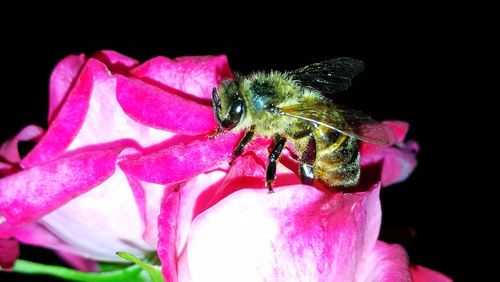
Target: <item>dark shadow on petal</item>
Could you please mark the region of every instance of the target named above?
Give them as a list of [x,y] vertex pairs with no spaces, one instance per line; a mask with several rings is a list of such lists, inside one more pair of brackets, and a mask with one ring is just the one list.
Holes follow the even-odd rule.
[[411,227],[404,226],[400,227],[386,228],[381,228],[379,236],[379,240],[389,243],[396,243],[401,245],[406,248],[407,248],[415,241],[416,237],[416,230]]
[[341,191],[349,193],[360,192],[366,192],[371,188],[377,183],[381,181],[383,161],[379,161],[374,163],[363,166],[361,170],[360,180],[357,186],[351,188],[345,187]]
[[33,149],[38,142],[38,139],[40,138],[38,138],[34,140],[29,140],[25,141],[21,140],[18,142],[18,149],[21,160],[22,159]]

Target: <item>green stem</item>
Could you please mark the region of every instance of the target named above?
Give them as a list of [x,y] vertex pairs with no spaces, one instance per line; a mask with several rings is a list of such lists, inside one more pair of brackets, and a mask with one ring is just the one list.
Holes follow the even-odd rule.
[[116,254],[124,259],[134,263],[140,267],[149,274],[149,275],[152,280],[152,282],[164,282],[161,271],[161,268],[157,266],[154,266],[141,260],[129,253],[123,252],[117,252]]
[[139,266],[135,265],[122,269],[108,272],[83,272],[60,266],[50,265],[46,265],[29,261],[18,259],[15,264],[13,271],[15,272],[27,274],[42,274],[49,275],[73,281],[88,282],[104,282],[115,281],[132,282],[142,280],[139,276],[141,269]]

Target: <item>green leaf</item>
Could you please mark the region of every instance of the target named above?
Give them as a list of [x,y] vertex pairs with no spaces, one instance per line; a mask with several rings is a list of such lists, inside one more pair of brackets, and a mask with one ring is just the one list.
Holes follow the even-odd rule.
[[117,252],[116,254],[122,258],[129,261],[134,263],[138,266],[143,270],[148,273],[150,277],[152,282],[164,282],[163,277],[161,271],[161,267],[159,266],[152,265],[139,259],[133,255],[129,253],[125,252]]
[[142,274],[142,268],[138,265],[132,265],[128,267],[117,270],[105,272],[83,272],[61,266],[49,265],[18,259],[15,264],[13,270],[15,272],[27,274],[49,275],[72,281],[89,282],[109,282],[113,281],[128,282],[138,282],[163,281],[161,280],[154,280]]

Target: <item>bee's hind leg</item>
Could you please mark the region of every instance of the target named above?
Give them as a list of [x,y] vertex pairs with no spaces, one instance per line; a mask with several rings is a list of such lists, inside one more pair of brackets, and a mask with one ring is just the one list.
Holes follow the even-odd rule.
[[232,164],[236,158],[242,154],[246,145],[253,139],[254,133],[254,126],[252,126],[245,134],[235,149],[231,160],[230,162],[231,166]]
[[304,151],[301,155],[299,159],[300,165],[300,175],[302,184],[311,185],[314,179],[314,171],[313,167],[316,160],[316,144],[315,137],[311,134],[308,140],[307,146]]
[[266,187],[268,188],[269,192],[269,193],[273,193],[272,182],[274,181],[276,174],[276,163],[284,147],[286,140],[286,138],[279,136],[281,135],[276,134],[274,137],[274,145],[270,154],[269,155],[269,163],[266,172]]

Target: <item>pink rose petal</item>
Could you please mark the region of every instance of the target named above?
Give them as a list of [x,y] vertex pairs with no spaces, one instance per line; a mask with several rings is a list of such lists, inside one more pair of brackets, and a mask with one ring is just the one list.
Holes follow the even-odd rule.
[[[162,206],[161,217],[164,213],[177,215],[177,225],[175,230],[170,229],[168,221],[160,221],[159,229],[161,233],[160,240],[167,241],[172,241],[176,242],[177,251],[176,255],[180,258],[185,251],[193,217],[194,218],[234,191],[241,189],[242,185],[249,184],[246,180],[253,175],[259,178],[258,182],[263,185],[264,175],[253,157],[249,155],[244,155],[238,158],[227,175],[224,171],[217,170],[210,172],[200,174],[184,183],[180,185],[179,192],[174,192],[179,199],[180,203],[176,206],[166,205]],[[173,238],[164,238],[172,235]],[[160,241],[160,247],[162,242]]]
[[161,207],[162,212],[161,213],[158,220],[159,228],[159,242],[157,250],[159,258],[160,258],[162,267],[162,273],[165,281],[173,282],[177,282],[177,245],[176,243],[177,237],[175,236],[178,223],[178,214],[180,207],[180,197],[178,192],[174,192],[167,196]]
[[57,255],[72,267],[78,270],[88,272],[94,272],[99,271],[99,266],[96,261],[95,261],[81,257],[81,256],[66,252],[57,252]]
[[71,246],[67,244],[58,238],[39,223],[30,223],[20,227],[14,232],[13,236],[24,244],[32,245],[52,249],[56,251],[59,256],[73,267],[82,271],[98,271],[98,266],[96,262],[83,258],[76,254],[76,250]]
[[0,238],[0,269],[10,269],[13,267],[16,260],[19,256],[19,245],[17,241],[18,240],[10,239],[4,239]]
[[102,50],[92,54],[92,57],[104,63],[107,67],[109,69],[114,72],[127,73],[131,69],[140,63],[136,60],[112,50]]
[[131,119],[123,110],[117,100],[116,95],[116,76],[111,74],[104,64],[94,59],[89,59],[88,66],[92,72],[94,84],[89,103],[89,107],[83,123],[69,146],[66,150],[71,150],[90,145],[114,142],[126,146],[136,143],[143,147],[151,146],[170,138],[173,134],[168,132],[148,127]]
[[183,272],[188,271],[193,281],[352,281],[356,277],[357,265],[374,246],[380,222],[380,210],[377,187],[368,193],[358,194],[325,194],[308,186],[276,187],[274,195],[269,195],[260,189],[254,190],[250,189],[240,190],[230,195],[211,208],[195,218],[189,236],[186,257],[189,269],[179,268],[179,275],[183,276]]
[[209,132],[214,130],[217,125],[212,108],[181,97],[163,90],[139,80],[118,75],[117,80],[117,98],[124,111],[133,119],[141,123],[151,127],[175,132],[181,134],[195,135]]
[[[158,223],[159,225],[159,236],[160,240],[158,245],[159,255],[162,262],[162,266],[168,266],[162,270],[167,281],[174,281],[173,275],[177,273],[177,268],[182,267],[178,265],[187,263],[182,254],[185,253],[187,241],[191,227],[192,219],[217,202],[218,193],[214,193],[214,189],[222,185],[219,183],[224,177],[226,173],[217,170],[212,172],[201,174],[180,185],[180,190],[169,195],[167,200],[163,203]],[[190,281],[187,274],[183,272],[183,276],[178,279],[180,281]],[[173,250],[167,251],[173,246]],[[180,257],[183,261],[177,261]],[[176,205],[171,203],[175,201]],[[175,222],[175,226],[171,225]]]
[[143,235],[143,239],[151,246],[157,247],[158,243],[158,218],[160,214],[160,209],[162,201],[165,195],[174,190],[174,185],[163,187],[159,189],[150,183],[145,186],[145,182],[143,185],[145,193],[145,216],[144,220],[145,226]]
[[398,143],[394,146],[383,146],[365,142],[361,142],[361,166],[364,167],[379,163],[381,164],[381,176],[377,175],[377,178],[381,177],[382,185],[386,186],[403,181],[412,173],[415,168],[417,163],[416,158],[416,154],[419,149],[417,142],[411,141],[403,142],[408,128],[408,123],[397,121],[388,121],[383,123],[391,130],[392,130],[397,139]]
[[414,150],[403,148],[400,149],[390,148],[387,149],[385,158],[384,159],[383,167],[381,179],[384,186],[387,186],[392,184],[401,182],[408,178],[415,168],[417,164]]
[[127,179],[134,194],[135,200],[139,209],[145,225],[145,230],[142,238],[151,246],[156,246],[158,243],[158,217],[160,214],[160,208],[163,198],[177,188],[177,184],[163,185],[140,181],[128,175]]
[[398,142],[402,142],[405,138],[409,128],[409,124],[407,122],[394,120],[389,120],[391,121],[384,121],[383,124],[391,129],[391,131],[395,134],[397,143]]
[[8,161],[11,163],[18,163],[21,159],[19,155],[18,147],[18,143],[22,141],[26,141],[35,140],[39,138],[43,135],[44,131],[42,128],[35,125],[28,125],[20,131],[17,135],[10,139],[4,142],[0,147],[0,158]]
[[[394,138],[395,143],[399,143],[403,142],[409,127],[408,123],[401,121],[385,121],[381,123],[387,128],[387,129]],[[382,149],[388,147],[386,146],[380,145],[372,143],[366,142],[361,142],[360,148],[361,156],[370,154],[375,153]]]
[[58,237],[71,246],[78,254],[91,259],[101,261],[111,261],[118,262],[123,261],[114,253],[118,251],[128,252],[138,256],[144,256],[144,254],[153,250],[155,246],[148,245],[143,239],[145,226],[141,212],[135,203],[134,195],[128,184],[127,177],[119,168],[114,174],[98,186],[67,203],[41,218],[39,222]]
[[164,184],[180,182],[214,168],[223,162],[229,160],[234,149],[241,135],[232,133],[220,136],[215,140],[210,140],[205,137],[204,138],[186,145],[182,144],[175,145],[141,157],[135,158],[131,157],[120,162],[119,163],[120,168],[126,173],[140,180],[153,183]]
[[382,186],[386,186],[403,181],[412,173],[417,164],[416,158],[415,143],[409,142],[406,144],[401,144],[399,148],[395,147],[387,147],[380,150],[367,156],[362,157],[361,162],[362,167],[381,162],[382,166],[381,175]]
[[16,165],[15,165],[8,162],[2,162],[1,157],[0,159],[0,178],[4,177],[4,176],[12,174],[20,170],[19,169]]
[[217,86],[221,80],[232,77],[232,73],[229,67],[226,56],[222,55],[218,56],[205,56],[183,57],[177,58],[173,60],[165,57],[156,57],[142,64],[130,72],[134,75],[134,76],[158,83],[167,88],[178,90],[186,94],[207,100],[211,99],[212,88]]
[[0,236],[12,231],[12,227],[31,222],[56,209],[65,203],[88,191],[111,176],[115,170],[116,158],[119,152],[115,150],[109,149],[105,150],[80,153],[37,166],[0,179],[0,223]]
[[80,72],[85,61],[85,55],[81,54],[79,55],[72,55],[68,56],[59,62],[51,73],[49,91],[50,94],[48,119],[50,124],[59,110],[63,102],[66,98],[70,90],[73,86]]
[[[71,246],[66,243],[56,236],[45,227],[38,223],[29,223],[17,228],[13,234],[13,238],[14,237],[24,244],[47,248],[55,250],[59,253],[72,254],[76,254],[76,250]],[[90,269],[80,269],[83,270],[92,270]]]
[[142,146],[149,146],[168,139],[172,133],[150,128],[133,120],[126,115],[116,100],[116,77],[111,74],[104,64],[94,59],[89,59],[81,73],[75,86],[69,95],[60,112],[40,142],[20,164],[26,168],[56,158],[64,152],[90,145],[117,142],[124,146],[133,146],[135,142]]
[[414,265],[410,267],[410,268],[412,279],[413,282],[452,282],[453,280],[445,275],[436,271],[430,269],[422,266],[416,265]]

